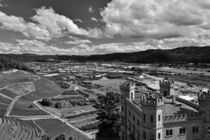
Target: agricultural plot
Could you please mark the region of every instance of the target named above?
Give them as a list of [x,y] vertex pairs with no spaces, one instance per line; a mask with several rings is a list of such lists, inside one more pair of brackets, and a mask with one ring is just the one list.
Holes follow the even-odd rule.
[[62,133],[65,133],[67,137],[70,136],[71,131],[72,131],[69,126],[59,120],[55,119],[43,119],[39,120],[36,120],[35,123],[41,127],[47,134],[53,138],[57,136]]
[[4,115],[7,109],[8,105],[4,104],[0,104],[0,115]]
[[36,107],[33,103],[34,98],[32,95],[31,97],[29,93],[28,95],[21,97],[15,104],[10,114],[10,115],[25,116],[40,115],[47,115],[47,113],[43,111]]
[[[10,115],[26,116],[41,115],[47,115],[47,113],[43,111],[36,107],[33,103],[34,100],[37,100],[46,97],[52,97],[61,94],[62,92],[61,88],[59,87],[53,82],[49,80],[27,72],[21,71],[15,71],[17,72],[5,73],[1,73],[0,76],[0,81],[3,81],[2,83],[0,82],[0,87],[4,87],[4,88],[0,90],[0,93],[14,99],[17,96],[21,96],[15,103],[10,113]],[[8,104],[12,103],[10,102],[12,101],[2,96],[0,96],[0,103]]]
[[119,87],[120,83],[124,81],[123,79],[101,79],[99,80],[87,81],[90,82],[94,85],[100,85],[99,91],[100,90],[106,92],[112,91],[114,92],[118,92],[119,94],[120,90]]
[[1,93],[9,97],[14,99],[14,98],[18,95],[13,92],[7,89],[2,89],[1,91],[0,89],[0,93]]
[[1,73],[0,76],[0,88],[2,88],[6,86],[18,83],[26,82],[35,81],[38,79],[39,79],[39,77],[35,75],[28,72],[18,71],[14,72],[8,73]]
[[33,109],[27,108],[29,109],[25,109],[13,107],[12,112],[11,111],[10,115],[21,116],[28,116],[43,115],[49,115],[47,113],[37,108]]
[[22,82],[24,83],[19,83],[9,86],[8,88],[10,91],[15,93],[19,95],[25,95],[30,93],[36,90],[33,82]]
[[36,89],[35,91],[30,94],[37,99],[48,97],[52,97],[60,94],[63,92],[63,89],[62,89],[54,83],[54,82],[44,78],[41,78],[41,79],[34,82],[34,85]]
[[12,100],[11,100],[0,95],[0,103],[9,104],[10,104]]

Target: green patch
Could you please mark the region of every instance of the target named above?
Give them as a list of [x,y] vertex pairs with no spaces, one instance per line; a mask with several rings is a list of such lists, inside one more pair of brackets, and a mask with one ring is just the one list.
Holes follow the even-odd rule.
[[0,115],[4,115],[7,109],[8,105],[0,104]]
[[0,103],[9,104],[13,101],[11,100],[6,98],[0,95]]
[[29,109],[31,108],[26,109],[22,109],[14,107],[12,110],[12,113],[11,111],[10,115],[25,116],[41,115],[50,115],[45,112],[41,110],[37,109]]
[[35,123],[39,125],[47,134],[53,138],[54,138],[60,134],[63,133],[65,133],[68,138],[70,136],[71,130],[69,126],[59,120],[55,119],[44,119],[42,120],[36,120]]
[[1,91],[0,89],[0,93],[1,93],[11,98],[15,98],[17,95],[14,93],[6,89],[2,89]]

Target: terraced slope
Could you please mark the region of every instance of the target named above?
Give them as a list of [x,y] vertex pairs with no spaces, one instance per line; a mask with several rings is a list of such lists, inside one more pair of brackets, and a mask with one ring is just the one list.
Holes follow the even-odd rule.
[[41,140],[41,138],[44,134],[44,131],[42,130],[36,125],[31,121],[23,121],[16,118],[8,117],[2,117],[4,116],[0,117],[0,140]]

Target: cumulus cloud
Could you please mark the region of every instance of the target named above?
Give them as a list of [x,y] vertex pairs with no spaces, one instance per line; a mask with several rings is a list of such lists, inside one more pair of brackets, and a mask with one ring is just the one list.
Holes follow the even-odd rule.
[[0,0],[0,7],[7,7],[7,4],[2,0]]
[[59,37],[66,33],[69,34],[83,35],[87,35],[88,33],[87,31],[83,29],[78,27],[72,20],[62,15],[57,14],[52,8],[47,9],[44,7],[41,8],[36,10],[36,15],[32,17],[32,20],[36,22],[42,27],[46,29],[54,36]]
[[21,40],[16,40],[16,43],[14,43],[0,42],[0,52],[7,53],[21,54],[24,53],[30,53],[42,55],[48,55],[63,54],[67,54],[69,55],[75,53],[74,50],[75,49],[67,49],[59,48],[55,46],[51,45],[49,45],[41,41],[35,40],[30,40],[25,39]]
[[84,22],[80,19],[75,19],[74,21],[77,22],[82,23]]
[[106,25],[105,30],[106,34],[113,35],[130,36],[146,38],[162,39],[167,38],[174,38],[182,36],[192,35],[197,30],[201,29],[201,27],[205,28],[210,27],[210,2],[207,0],[203,0],[199,1],[195,0],[185,0],[187,1],[181,0],[146,0],[148,1],[142,0],[112,0],[108,5],[101,13],[101,14]]
[[95,17],[91,17],[91,20],[95,22],[99,22],[98,21]]
[[94,13],[95,11],[93,7],[91,6],[88,7],[88,12],[90,13]]
[[69,41],[64,42],[67,44],[75,44],[73,45],[80,44],[87,44],[91,43],[91,41],[86,39],[87,40],[85,40],[77,39],[79,40]]
[[0,29],[8,30],[12,30],[18,32],[20,32],[27,37],[33,37],[37,39],[49,40],[50,39],[50,35],[48,31],[48,30],[37,25],[33,23],[27,23],[23,18],[14,16],[9,16],[4,13],[0,11]]
[[79,27],[69,18],[65,16],[58,14],[51,8],[45,9],[47,8],[43,7],[39,9],[36,9],[36,15],[35,15],[31,18],[33,22],[27,22],[21,17],[14,16],[12,15],[8,15],[0,11],[0,29],[6,30],[10,30],[18,32],[20,32],[25,36],[29,38],[31,38],[43,40],[48,41],[54,38],[58,38],[66,36],[75,35],[80,35],[89,37],[94,38],[99,38],[104,34],[102,34],[100,29],[89,29],[87,30]]

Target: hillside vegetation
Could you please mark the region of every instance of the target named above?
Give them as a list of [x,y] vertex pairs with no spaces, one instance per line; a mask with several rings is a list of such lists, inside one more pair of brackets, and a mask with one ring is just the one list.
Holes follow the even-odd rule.
[[0,57],[0,71],[3,71],[15,69],[27,71],[34,73],[34,71],[26,66],[20,62],[16,61],[15,59],[11,59],[8,57],[4,58],[6,57]]

